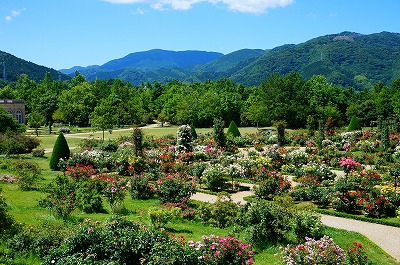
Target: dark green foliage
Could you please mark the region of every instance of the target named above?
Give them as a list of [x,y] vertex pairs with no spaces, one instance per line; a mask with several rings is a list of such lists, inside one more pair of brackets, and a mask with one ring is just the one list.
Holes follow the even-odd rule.
[[218,147],[225,147],[226,143],[226,139],[224,131],[224,123],[222,119],[214,119],[213,132],[214,130],[214,139],[217,146]]
[[64,245],[53,251],[43,264],[47,265],[58,264],[60,265],[89,264],[161,264],[197,264],[197,256],[194,251],[187,248],[179,241],[172,238],[164,232],[153,229],[144,229],[130,221],[125,220],[121,218],[115,217],[109,219],[105,224],[101,224],[89,221],[76,228],[75,232],[71,235]]
[[350,131],[361,130],[362,128],[359,122],[357,117],[355,116],[353,116],[348,126],[347,130]]
[[[259,57],[234,73],[232,77],[234,81],[241,82],[248,85],[255,85],[268,78],[272,73],[277,72],[283,75],[287,74],[291,71],[296,71],[302,74],[306,78],[321,74],[326,76],[328,81],[345,87],[350,86],[360,90],[377,82],[382,81],[387,84],[391,82],[393,77],[393,73],[399,64],[398,58],[394,60],[392,54],[399,52],[400,48],[399,34],[395,33],[384,32],[367,35],[363,35],[351,32],[344,32],[342,33],[322,36],[297,45],[284,45],[273,49]],[[341,35],[344,38],[334,38]],[[352,67],[345,67],[347,65]]]
[[132,135],[134,147],[135,148],[134,151],[135,156],[142,156],[143,154],[143,134],[142,130],[138,127],[137,126],[134,130]]
[[191,127],[191,131],[193,140],[197,139],[197,135],[198,137],[195,127],[193,123],[190,127]]
[[286,122],[284,121],[278,121],[274,123],[274,127],[275,126],[277,130],[278,140],[278,144],[279,146],[283,146],[285,143],[285,134]]
[[23,74],[27,74],[31,79],[38,81],[46,74],[44,73],[50,72],[53,77],[62,81],[71,79],[66,75],[61,73],[53,69],[38,65],[22,59],[16,57],[6,52],[0,51],[0,61],[5,61],[7,68],[7,80],[13,82],[17,81],[18,77]]
[[259,200],[255,204],[247,205],[247,209],[241,213],[241,217],[242,225],[245,229],[249,241],[254,246],[261,248],[269,243],[286,242],[292,241],[293,234],[289,233],[292,229],[291,222],[293,215],[287,208],[278,205],[272,202],[267,202]]
[[323,126],[323,122],[321,119],[319,122],[318,131],[318,135],[316,137],[316,141],[317,147],[320,151],[322,148],[322,142],[325,138],[325,131]]
[[70,152],[67,141],[66,140],[63,134],[64,133],[60,133],[56,140],[56,141],[53,148],[52,155],[50,159],[50,168],[53,170],[58,170],[60,169],[58,164],[59,164],[60,159],[68,159],[70,156]]
[[5,110],[4,108],[0,106],[0,125],[1,123],[0,129],[0,133],[6,133],[7,131],[12,132],[23,132],[24,130],[24,128],[18,124],[17,120],[13,119]]
[[241,136],[241,134],[235,122],[233,121],[232,120],[228,128],[226,135],[229,136],[227,135],[232,135],[233,137],[237,137]]

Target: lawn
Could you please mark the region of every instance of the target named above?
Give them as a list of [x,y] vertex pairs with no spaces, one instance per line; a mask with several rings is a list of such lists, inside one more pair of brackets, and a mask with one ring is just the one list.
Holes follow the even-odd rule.
[[[89,138],[102,139],[102,131],[91,131],[91,128],[81,128],[79,132],[71,131],[71,133],[66,133],[65,136],[67,140],[68,144],[70,148],[74,147],[78,147],[81,139],[85,138]],[[142,128],[145,135],[153,137],[158,138],[170,135],[176,136],[178,128],[178,126],[167,126],[163,127],[157,126],[159,127],[146,127]],[[124,129],[113,130],[110,134],[107,130],[104,134],[105,136],[105,140],[112,139],[117,139],[121,137],[131,136],[133,129],[131,128],[126,128]],[[57,137],[57,134],[40,134],[38,138],[42,141],[40,145],[43,148],[52,148]],[[239,129],[242,135],[247,134],[253,134],[257,132],[257,127],[243,127]],[[196,132],[199,134],[205,134],[214,132],[212,128],[196,128]]]

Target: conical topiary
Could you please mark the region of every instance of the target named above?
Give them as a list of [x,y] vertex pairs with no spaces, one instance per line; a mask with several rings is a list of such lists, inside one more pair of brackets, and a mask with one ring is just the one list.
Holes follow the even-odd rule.
[[61,158],[64,159],[68,159],[70,156],[70,152],[67,141],[66,140],[63,133],[60,133],[56,140],[56,141],[53,148],[52,155],[50,159],[50,168],[53,170],[58,170],[60,169],[58,165]]
[[229,136],[227,135],[232,135],[233,137],[237,137],[241,136],[241,134],[235,122],[233,121],[232,120],[228,128],[226,135]]
[[348,127],[348,131],[350,131],[361,130],[362,128],[356,116],[353,116],[350,122]]

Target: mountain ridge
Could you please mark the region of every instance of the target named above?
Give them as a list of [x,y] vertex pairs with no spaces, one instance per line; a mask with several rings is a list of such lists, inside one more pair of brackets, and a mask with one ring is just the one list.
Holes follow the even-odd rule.
[[[84,67],[76,66],[69,69],[62,69],[63,73],[68,73],[70,77],[49,68],[45,68],[23,60],[15,64],[19,65],[29,63],[11,75],[10,81],[15,81],[18,73],[25,73],[21,70],[25,67],[26,71],[32,73],[37,66],[38,73],[34,73],[35,79],[43,78],[45,70],[51,70],[53,78],[72,78],[77,70],[89,80],[115,78],[131,82],[134,86],[144,82],[167,82],[173,80],[188,82],[201,82],[226,78],[232,79],[234,82],[249,86],[257,85],[267,79],[269,75],[276,72],[284,76],[292,71],[298,72],[305,78],[320,74],[324,75],[329,82],[344,86],[350,86],[356,89],[371,88],[373,84],[380,81],[388,85],[400,76],[400,33],[385,32],[366,34],[346,31],[335,34],[330,34],[314,38],[299,44],[285,44],[269,50],[257,49],[242,49],[225,55],[217,52],[196,51],[192,50],[184,51],[171,51],[159,49],[131,53],[123,57],[109,61],[102,65],[96,65]],[[5,55],[4,51],[0,56],[0,63]],[[19,59],[15,57],[8,57],[14,60]]]

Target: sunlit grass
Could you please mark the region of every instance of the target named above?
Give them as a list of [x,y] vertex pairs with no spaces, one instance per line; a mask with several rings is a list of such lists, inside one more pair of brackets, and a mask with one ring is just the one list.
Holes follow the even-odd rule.
[[[86,131],[86,129],[80,129],[79,133],[72,132],[64,134],[64,135],[70,148],[74,148],[79,146],[82,140],[86,138],[90,138],[102,140],[103,138],[103,133],[100,131]],[[176,136],[178,128],[178,126],[167,126],[163,127],[160,126],[156,127],[148,128],[146,127],[142,128],[145,135],[150,136],[157,139],[163,137],[170,135]],[[110,140],[108,139],[114,140],[123,137],[132,136],[133,128],[126,128],[121,130],[113,130],[111,133],[107,131],[104,132],[104,140]],[[40,134],[37,138],[41,140],[40,147],[47,149],[53,148],[55,142],[58,134]],[[258,131],[256,127],[242,127],[238,129],[242,135],[249,134],[253,134]],[[209,134],[213,132],[213,128],[196,128],[197,134]]]

